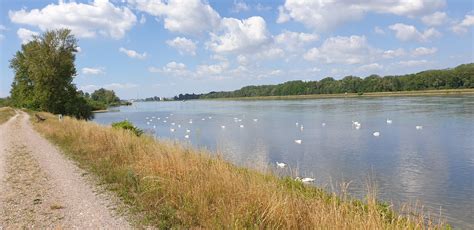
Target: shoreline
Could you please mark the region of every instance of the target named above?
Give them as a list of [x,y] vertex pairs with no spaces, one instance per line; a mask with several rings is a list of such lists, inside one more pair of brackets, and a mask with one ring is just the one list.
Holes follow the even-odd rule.
[[469,89],[453,89],[431,90],[406,91],[386,92],[374,92],[364,93],[360,96],[358,93],[336,94],[321,94],[299,95],[272,96],[264,96],[242,97],[216,98],[209,98],[197,99],[200,100],[288,100],[311,99],[319,99],[342,98],[359,98],[382,97],[405,97],[428,96],[442,96],[465,95],[474,95],[474,88]]

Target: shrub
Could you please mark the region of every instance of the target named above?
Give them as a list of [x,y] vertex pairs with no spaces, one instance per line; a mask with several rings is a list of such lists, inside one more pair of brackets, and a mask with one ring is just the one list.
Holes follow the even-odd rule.
[[143,134],[143,130],[140,129],[135,126],[130,122],[126,120],[124,120],[124,121],[112,123],[112,127],[117,128],[128,130],[137,136],[141,136]]

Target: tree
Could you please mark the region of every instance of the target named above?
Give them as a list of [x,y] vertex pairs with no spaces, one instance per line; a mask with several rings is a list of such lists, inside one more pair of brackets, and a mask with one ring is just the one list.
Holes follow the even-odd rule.
[[90,96],[92,100],[101,102],[107,105],[116,105],[120,103],[120,98],[118,98],[113,90],[107,90],[103,88],[100,88],[102,89],[95,90]]
[[77,92],[77,88],[72,82],[76,72],[74,61],[77,50],[77,41],[69,29],[60,29],[48,31],[39,36],[35,36],[33,40],[26,44],[22,45],[21,50],[16,53],[10,62],[10,67],[16,73],[12,85],[11,93],[12,101],[15,106],[24,107],[35,110],[47,111],[53,113],[70,115],[80,118],[88,119],[92,116],[91,109],[84,98]]

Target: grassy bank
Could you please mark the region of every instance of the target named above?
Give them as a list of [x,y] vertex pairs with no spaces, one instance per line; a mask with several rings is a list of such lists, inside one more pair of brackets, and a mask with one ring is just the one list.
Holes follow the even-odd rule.
[[314,187],[305,185],[290,178],[279,178],[269,173],[263,173],[233,165],[217,157],[213,157],[207,152],[188,148],[175,143],[159,141],[147,136],[138,137],[126,131],[100,126],[93,123],[75,120],[67,117],[61,122],[54,117],[45,113],[46,121],[38,123],[33,122],[37,130],[61,148],[82,167],[98,176],[110,189],[114,191],[142,217],[139,224],[151,225],[163,228],[238,228],[303,229],[321,228],[326,229],[405,229],[440,228],[444,227],[437,222],[433,223],[425,219],[420,215],[398,216],[388,206],[377,204],[373,195],[363,202],[333,195]]
[[376,92],[359,94],[355,93],[339,94],[323,94],[301,95],[273,96],[266,96],[244,97],[223,98],[209,99],[205,100],[287,100],[310,99],[338,98],[353,98],[376,97],[397,97],[420,96],[441,96],[464,95],[474,95],[474,89],[446,89],[444,90],[428,90],[408,91],[386,92]]
[[15,115],[15,110],[10,107],[0,107],[0,124],[2,124],[10,119],[11,117]]

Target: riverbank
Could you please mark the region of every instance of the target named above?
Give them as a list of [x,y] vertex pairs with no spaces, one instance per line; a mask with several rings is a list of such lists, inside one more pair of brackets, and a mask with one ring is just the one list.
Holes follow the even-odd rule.
[[[41,113],[48,120],[35,124],[36,129],[51,141],[55,143],[71,158],[78,162],[80,166],[98,176],[109,189],[117,193],[126,203],[131,205],[132,211],[144,217],[137,224],[161,227],[190,228],[196,227],[207,228],[311,228],[315,226],[334,229],[345,228],[381,229],[392,228],[432,228],[441,227],[437,220],[432,223],[426,221],[422,215],[399,216],[393,212],[390,206],[377,204],[374,194],[369,193],[367,200],[363,201],[354,200],[346,196],[335,196],[315,187],[306,185],[291,178],[280,178],[268,172],[262,172],[235,166],[208,152],[187,147],[177,143],[157,140],[148,136],[137,137],[125,131],[73,119],[67,117],[61,122],[50,114]],[[402,213],[412,213],[409,209]]]
[[265,96],[245,97],[223,98],[203,99],[206,100],[291,100],[314,99],[337,98],[359,98],[382,97],[397,97],[432,96],[442,96],[465,95],[474,95],[474,89],[444,89],[442,90],[430,90],[408,91],[386,92],[372,92],[360,94],[356,93],[338,94],[323,94],[301,95],[274,96]]

